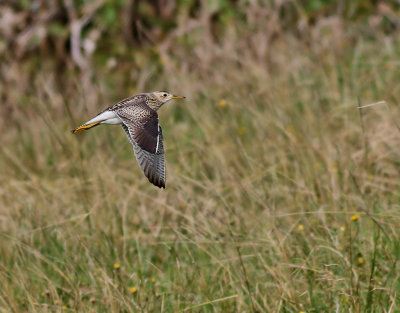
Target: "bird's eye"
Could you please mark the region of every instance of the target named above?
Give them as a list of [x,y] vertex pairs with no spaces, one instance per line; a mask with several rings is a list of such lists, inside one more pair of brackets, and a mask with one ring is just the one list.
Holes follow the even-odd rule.
[[164,92],[163,97],[167,97],[167,94],[165,93]]

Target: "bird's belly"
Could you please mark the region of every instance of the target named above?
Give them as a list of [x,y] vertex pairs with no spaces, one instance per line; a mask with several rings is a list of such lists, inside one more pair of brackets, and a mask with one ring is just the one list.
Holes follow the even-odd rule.
[[110,124],[121,124],[122,122],[116,113],[112,111],[107,110],[97,115],[97,116],[85,123],[85,125],[93,123]]

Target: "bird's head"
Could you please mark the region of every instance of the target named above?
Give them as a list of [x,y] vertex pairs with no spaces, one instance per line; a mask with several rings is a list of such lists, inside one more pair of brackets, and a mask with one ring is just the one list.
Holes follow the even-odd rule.
[[186,97],[180,96],[176,96],[169,93],[165,91],[157,91],[153,93],[154,95],[160,102],[165,103],[169,101],[169,100],[176,99],[183,99]]
[[165,91],[158,91],[151,93],[152,97],[150,97],[149,106],[156,110],[162,106],[165,103],[173,99],[183,99],[186,97],[180,96],[176,96],[169,93]]

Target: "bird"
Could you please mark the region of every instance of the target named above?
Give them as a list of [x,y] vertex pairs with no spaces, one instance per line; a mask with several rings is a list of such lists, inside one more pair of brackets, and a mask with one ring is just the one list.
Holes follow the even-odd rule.
[[116,125],[120,124],[133,147],[134,153],[138,163],[145,175],[152,184],[160,188],[165,188],[166,182],[164,147],[162,129],[160,125],[157,111],[165,103],[173,99],[183,99],[186,97],[180,96],[176,96],[165,91],[156,91],[154,92],[138,94],[120,101],[110,106],[82,125],[72,130],[73,135],[81,131],[90,129],[101,124],[109,124]]

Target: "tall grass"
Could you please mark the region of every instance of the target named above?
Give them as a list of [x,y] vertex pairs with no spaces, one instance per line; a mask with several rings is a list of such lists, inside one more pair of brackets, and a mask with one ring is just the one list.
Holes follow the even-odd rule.
[[[254,23],[257,28],[242,29],[232,24],[218,42],[201,41],[208,29],[200,28],[190,34],[195,46],[190,51],[179,36],[159,51],[160,64],[148,61],[139,69],[131,69],[117,60],[116,67],[94,67],[89,71],[69,70],[60,74],[49,60],[40,59],[39,67],[31,60],[3,64],[2,111],[0,130],[0,309],[5,312],[392,312],[398,311],[399,206],[398,99],[398,38],[371,30],[359,30],[360,24],[333,18],[323,19],[297,38],[293,32],[277,29],[265,43],[262,31],[270,28],[262,17]],[[188,97],[185,102],[170,102],[159,111],[165,139],[167,164],[167,190],[160,190],[149,184],[136,163],[131,146],[119,127],[102,126],[75,137],[69,131],[111,103],[136,92],[165,89]],[[364,109],[356,107],[377,103]]]

